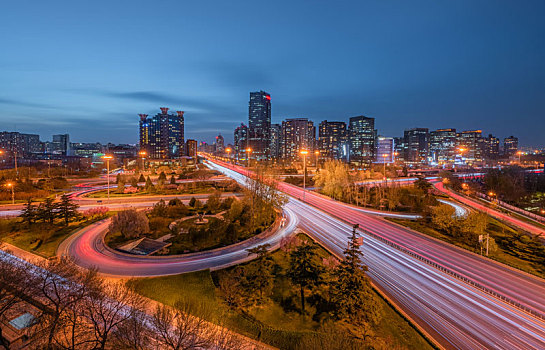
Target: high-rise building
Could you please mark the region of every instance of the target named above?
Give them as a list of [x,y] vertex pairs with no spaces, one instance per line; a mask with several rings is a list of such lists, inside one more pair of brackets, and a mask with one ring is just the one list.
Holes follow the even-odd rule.
[[471,164],[478,163],[483,161],[483,152],[484,144],[482,136],[482,130],[469,130],[457,134],[457,147],[461,155],[467,164]]
[[215,146],[215,152],[218,154],[223,154],[225,150],[224,139],[222,135],[220,133],[217,137],[216,135]]
[[348,141],[349,143],[349,161],[354,164],[365,165],[369,166],[375,160],[375,149],[377,133],[375,129],[375,119],[373,118],[362,116],[356,116],[349,119]]
[[186,143],[186,151],[187,149],[186,155],[195,159],[197,158],[197,149],[198,145],[197,141],[192,139],[188,139]]
[[245,150],[248,146],[248,127],[242,123],[236,128],[234,132],[234,150],[236,159],[241,159],[245,158],[245,154],[246,154]]
[[16,132],[9,132],[5,131],[0,133],[0,149],[4,150],[12,154],[16,153],[17,156],[22,157],[26,157],[33,153],[37,153],[41,152],[41,143],[38,135],[34,134],[27,134]]
[[301,157],[300,152],[302,150],[306,150],[310,153],[314,153],[314,147],[316,130],[314,124],[306,118],[291,118],[282,122],[282,156],[284,159],[297,160]]
[[259,160],[267,160],[270,156],[271,126],[271,95],[263,91],[250,93],[249,110],[248,141],[248,145],[252,150],[252,158]]
[[513,136],[511,136],[504,139],[504,156],[506,157],[510,157],[516,155],[518,151],[518,138]]
[[67,156],[67,155],[71,155],[71,151],[70,140],[69,134],[59,134],[57,135],[53,135],[53,140],[52,145],[53,149],[53,153],[61,154]]
[[403,162],[405,161],[406,149],[405,138],[403,137],[394,137],[394,151],[396,159],[397,160]]
[[491,160],[498,159],[499,157],[500,140],[496,137],[489,133],[488,137],[487,137],[483,139],[484,145],[484,157],[487,159]]
[[184,138],[184,111],[177,111],[176,114],[168,114],[169,108],[161,107],[161,112],[152,117],[145,114],[140,114],[140,149],[147,151],[149,159],[168,159],[179,158],[185,154],[184,149],[185,145]]
[[429,162],[432,164],[445,164],[454,163],[456,155],[456,144],[457,136],[456,129],[450,128],[445,129],[440,129],[433,131],[429,132]]
[[282,133],[282,129],[281,124],[271,124],[271,135],[270,150],[270,154],[271,158],[276,159],[280,157],[281,157],[281,153]]
[[381,164],[386,163],[395,163],[395,147],[394,138],[388,137],[378,137],[377,141],[376,154],[376,162]]
[[404,134],[405,142],[405,161],[409,163],[426,163],[428,156],[428,146],[429,134],[427,128],[412,128],[414,129],[405,130]]
[[325,120],[319,124],[319,131],[318,146],[321,157],[333,159],[346,159],[347,151],[347,131],[345,122],[335,121],[332,122]]
[[101,144],[99,143],[72,143],[71,146],[74,155],[78,157],[87,158],[91,158],[96,155],[102,152],[103,148]]

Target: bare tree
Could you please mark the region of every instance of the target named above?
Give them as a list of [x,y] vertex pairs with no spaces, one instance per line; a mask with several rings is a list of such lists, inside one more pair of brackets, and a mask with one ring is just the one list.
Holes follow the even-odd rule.
[[178,350],[197,349],[206,349],[211,347],[214,339],[212,334],[206,330],[211,325],[200,317],[193,316],[190,311],[190,307],[188,303],[179,301],[174,308],[163,305],[158,306],[152,318],[152,327],[162,347],[166,349]]
[[113,334],[112,343],[113,348],[118,349],[146,350],[152,348],[158,348],[157,343],[155,339],[155,335],[152,331],[149,325],[149,319],[148,315],[141,311],[137,311],[133,313],[131,317],[116,328]]
[[86,320],[92,327],[92,336],[95,343],[93,349],[105,349],[113,334],[118,328],[126,326],[126,323],[133,319],[137,313],[141,310],[145,300],[131,288],[120,282],[104,282],[94,289],[86,299],[84,316]]

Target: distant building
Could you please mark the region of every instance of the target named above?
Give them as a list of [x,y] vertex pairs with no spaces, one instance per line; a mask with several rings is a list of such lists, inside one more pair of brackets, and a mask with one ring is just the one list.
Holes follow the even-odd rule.
[[314,124],[306,118],[291,118],[282,122],[282,158],[293,160],[297,160],[301,158],[300,151],[306,150],[310,153],[314,153],[314,147],[316,130]]
[[373,118],[362,116],[356,116],[349,119],[348,141],[349,143],[349,162],[356,164],[369,166],[375,159],[375,146],[377,133],[375,129],[375,119]]
[[499,158],[500,140],[496,137],[489,133],[488,137],[483,139],[484,152],[484,156],[485,158],[490,160],[494,160]]
[[85,158],[93,158],[93,156],[103,151],[103,146],[99,143],[71,143],[71,148],[74,155],[75,156]]
[[245,154],[246,154],[245,150],[248,146],[248,127],[242,123],[236,128],[234,132],[234,151],[236,159],[241,159],[245,158]]
[[215,152],[218,154],[223,154],[225,150],[224,138],[220,133],[217,137],[216,135],[215,146]]
[[429,134],[427,128],[412,128],[414,129],[405,130],[404,134],[405,144],[405,161],[409,163],[426,163],[428,156],[428,148]]
[[395,163],[395,146],[394,139],[390,137],[378,137],[377,141],[376,156],[375,162],[383,164],[384,163]]
[[197,149],[198,145],[197,141],[192,139],[188,139],[186,143],[187,156],[197,159]]
[[517,154],[518,150],[518,138],[513,136],[511,136],[504,139],[504,156],[507,157],[511,157]]
[[70,140],[69,134],[59,134],[57,135],[53,135],[52,147],[53,147],[52,153],[60,154],[66,156],[67,156],[71,155]]
[[276,159],[281,157],[282,132],[282,129],[281,124],[271,124],[271,133],[270,150],[270,154],[271,158]]
[[478,163],[483,161],[483,152],[484,144],[482,136],[482,130],[469,130],[457,134],[457,143],[458,151],[462,156],[466,163],[471,164]]
[[440,129],[433,131],[429,132],[429,164],[451,164],[455,162],[456,152],[456,146],[457,136],[456,129],[450,128],[446,129]]
[[18,157],[27,157],[34,153],[40,153],[42,150],[41,141],[40,143],[39,135],[33,134],[27,134],[16,132],[11,132],[5,131],[0,133],[0,149],[12,154],[16,153]]
[[405,138],[403,137],[394,137],[394,151],[396,155],[396,160],[403,162],[405,161],[406,149]]
[[116,160],[135,159],[136,157],[137,151],[137,147],[134,145],[125,144],[121,144],[117,145],[109,143],[106,148],[107,148],[107,153],[113,155],[113,156]]
[[319,125],[318,131],[319,135],[318,140],[318,148],[320,152],[320,156],[324,158],[335,159],[346,159],[347,153],[347,130],[345,122],[324,120]]
[[181,157],[185,154],[184,149],[185,145],[184,138],[184,111],[177,111],[176,114],[168,114],[168,108],[162,106],[161,112],[152,117],[145,114],[140,114],[140,149],[147,151],[149,159],[172,159]]
[[248,139],[248,145],[252,150],[252,158],[259,160],[267,160],[270,156],[271,126],[271,95],[263,91],[250,93],[249,110]]

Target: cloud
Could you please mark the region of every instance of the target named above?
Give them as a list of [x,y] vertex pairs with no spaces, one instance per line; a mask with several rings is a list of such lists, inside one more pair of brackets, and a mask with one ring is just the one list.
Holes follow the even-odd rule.
[[30,102],[22,100],[12,99],[0,98],[0,104],[10,105],[23,107],[38,108],[56,109],[57,107],[52,106],[50,105],[32,102]]

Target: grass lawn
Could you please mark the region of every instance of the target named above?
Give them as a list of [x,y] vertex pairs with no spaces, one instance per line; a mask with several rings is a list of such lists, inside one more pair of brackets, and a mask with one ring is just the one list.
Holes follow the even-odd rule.
[[[129,283],[135,287],[138,292],[147,297],[172,306],[179,298],[197,305],[201,305],[214,312],[206,314],[210,321],[221,320],[225,326],[237,332],[282,349],[295,349],[301,337],[311,337],[316,336],[319,326],[318,322],[313,321],[310,316],[303,317],[297,312],[286,312],[279,303],[275,302],[274,294],[269,303],[260,307],[254,307],[248,310],[249,317],[230,310],[220,297],[214,281],[224,270],[211,272],[207,270],[193,273],[162,277],[133,279]],[[432,347],[411,325],[381,298],[379,298],[385,314],[376,331],[377,336],[388,340],[400,349],[432,349]],[[279,250],[272,253],[272,257],[276,262],[287,266],[286,252]],[[273,294],[286,293],[285,288],[292,288],[284,281],[275,279],[275,290]],[[325,257],[330,254],[320,248],[319,254]]]
[[[139,192],[135,193],[116,193],[116,188],[111,188],[110,193],[110,197],[114,198],[137,197],[142,196],[167,195],[180,195],[203,194],[210,194],[217,190],[219,190],[211,186],[207,186],[205,187],[187,188],[181,191],[177,190],[166,190],[150,192],[144,191]],[[102,198],[107,197],[107,190],[100,190],[102,191],[93,192],[87,195],[88,198]]]
[[[21,219],[18,218],[14,219],[7,219],[0,224],[0,240],[18,247],[22,249],[36,254],[46,258],[55,256],[57,248],[62,241],[79,230],[101,219],[87,220],[83,220],[75,222],[71,222],[68,226],[58,226],[46,228],[55,232],[50,234],[50,236],[43,233],[47,229],[40,223],[35,223],[31,229],[27,228],[26,224],[19,223]],[[20,229],[13,232],[12,227],[17,227]],[[48,238],[44,240],[48,236]]]
[[[545,279],[545,266],[536,253],[533,247],[537,247],[533,243],[532,238],[524,233],[513,228],[491,217],[488,217],[489,222],[487,231],[496,242],[498,249],[494,252],[490,252],[489,257],[497,261]],[[415,221],[407,220],[403,219],[387,218],[389,220],[430,236],[455,245],[475,253],[480,253],[480,249],[457,240],[452,236],[434,229],[431,225],[419,220]],[[537,246],[542,244],[540,241]]]

